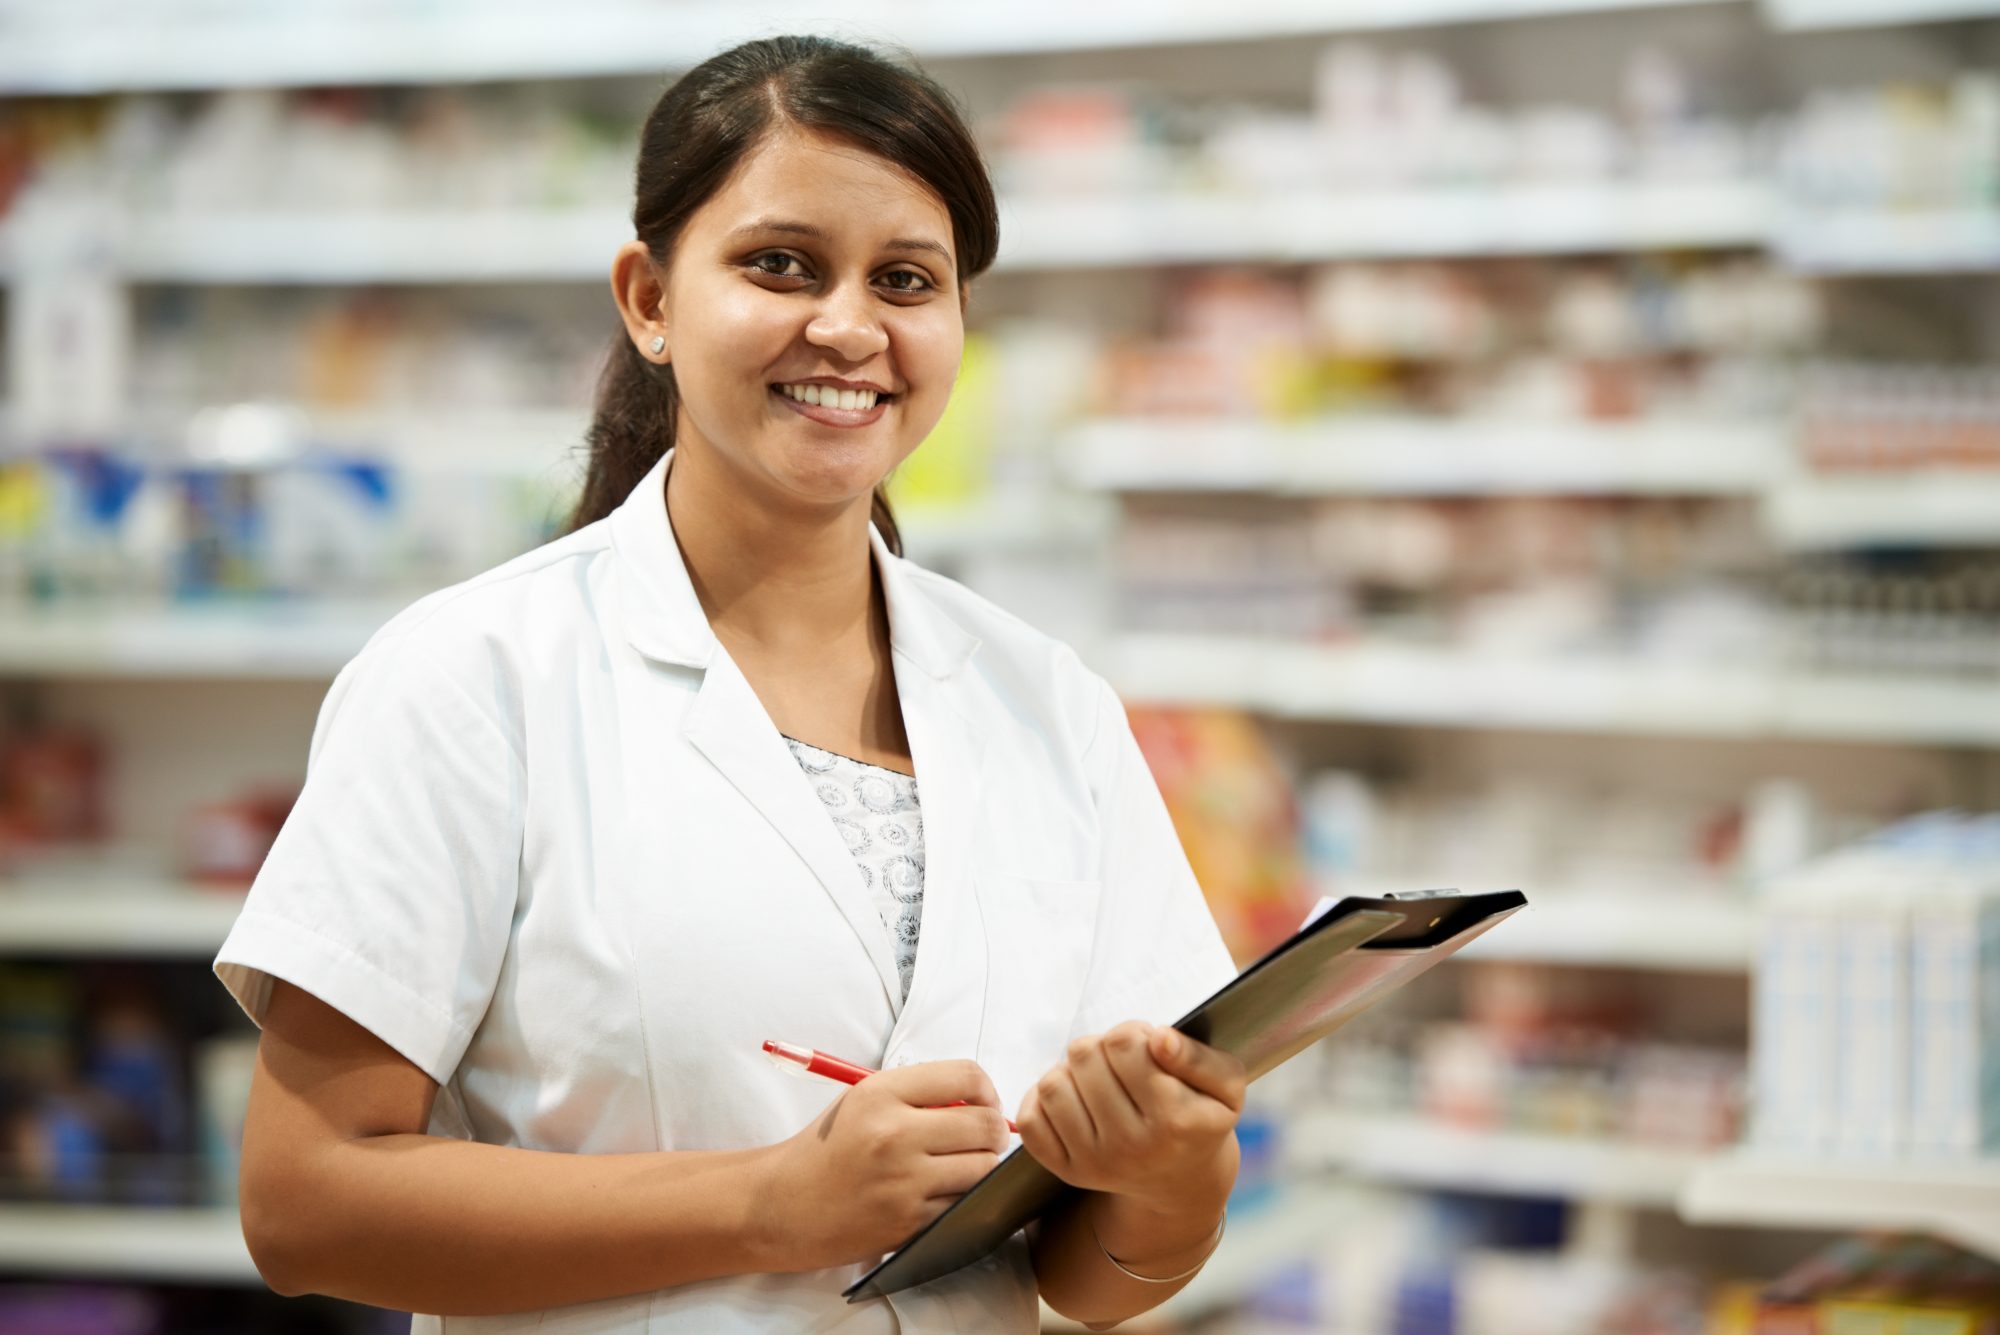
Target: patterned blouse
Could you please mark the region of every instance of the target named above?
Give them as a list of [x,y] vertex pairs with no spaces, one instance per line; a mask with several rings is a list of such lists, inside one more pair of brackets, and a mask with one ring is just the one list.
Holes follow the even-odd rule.
[[787,735],[784,739],[844,838],[891,939],[905,999],[908,995],[916,955],[922,911],[925,860],[923,828],[915,777],[809,745]]

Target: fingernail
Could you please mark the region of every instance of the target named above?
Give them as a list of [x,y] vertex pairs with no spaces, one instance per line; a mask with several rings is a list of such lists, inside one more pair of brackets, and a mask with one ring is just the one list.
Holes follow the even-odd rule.
[[1176,1057],[1180,1055],[1182,1050],[1182,1041],[1180,1036],[1176,1031],[1168,1030],[1162,1045],[1164,1052],[1171,1057]]

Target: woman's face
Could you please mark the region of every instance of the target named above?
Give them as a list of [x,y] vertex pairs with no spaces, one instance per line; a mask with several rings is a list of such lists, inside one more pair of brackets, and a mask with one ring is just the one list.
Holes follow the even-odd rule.
[[[884,159],[838,140],[794,130],[778,133],[749,155],[728,183],[692,215],[672,255],[660,303],[667,351],[682,398],[676,438],[683,447],[707,448],[749,486],[771,488],[770,499],[822,506],[860,503],[931,432],[946,406],[963,350],[963,309],[949,214],[930,190]],[[879,391],[873,408],[812,407],[779,388],[830,379],[867,383]]]

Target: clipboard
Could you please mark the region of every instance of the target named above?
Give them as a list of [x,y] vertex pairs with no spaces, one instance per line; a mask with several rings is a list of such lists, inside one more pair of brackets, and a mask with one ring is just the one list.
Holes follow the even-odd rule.
[[[1427,892],[1379,898],[1349,897],[1335,901],[1174,1024],[1176,1030],[1238,1056],[1252,1081],[1336,1030],[1360,1011],[1428,969],[1524,906],[1527,897],[1514,890],[1484,893]],[[992,1253],[1014,1233],[1073,1191],[1017,1145],[996,1167],[945,1210],[844,1291],[849,1303],[884,1296],[938,1278]]]

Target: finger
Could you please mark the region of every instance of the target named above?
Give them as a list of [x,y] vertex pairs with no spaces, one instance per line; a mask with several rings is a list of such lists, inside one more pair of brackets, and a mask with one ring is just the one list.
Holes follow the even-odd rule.
[[1004,1117],[997,1109],[974,1105],[960,1107],[927,1108],[912,1113],[913,1140],[926,1153],[939,1156],[972,1151],[994,1152],[1005,1150],[1010,1135]]
[[991,1173],[1000,1159],[993,1152],[980,1150],[932,1157],[923,1176],[925,1199],[929,1201],[959,1197]]
[[1109,1055],[1112,1046],[1136,1047],[1144,1060],[1144,1034],[1120,1036],[1114,1031],[1088,1043],[1087,1049],[1079,1054],[1073,1051],[1069,1064],[1073,1080],[1094,1125],[1101,1137],[1111,1143],[1132,1143],[1143,1137],[1145,1118],[1140,1108],[1114,1068]]
[[1133,1024],[1140,1041],[1107,1043],[1107,1058],[1146,1122],[1157,1123],[1176,1115],[1191,1100],[1210,1101],[1160,1064],[1152,1051],[1159,1034],[1153,1025]]
[[1031,1087],[1017,1111],[1015,1120],[1020,1130],[1022,1146],[1033,1159],[1060,1176],[1069,1169],[1069,1157],[1066,1148],[1043,1112],[1037,1090]]
[[1170,1028],[1163,1028],[1154,1035],[1150,1048],[1161,1068],[1201,1093],[1222,1103],[1233,1112],[1241,1113],[1247,1081],[1241,1061],[1230,1054],[1192,1039]]
[[900,1099],[915,1106],[932,1106],[960,1101],[997,1109],[1002,1107],[997,1091],[988,1075],[973,1061],[961,1059],[922,1063],[883,1072],[868,1078],[871,1082],[880,1081]]
[[1053,1069],[1037,1083],[1043,1115],[1061,1139],[1068,1157],[1073,1161],[1098,1144],[1097,1130],[1067,1068],[1064,1064]]

